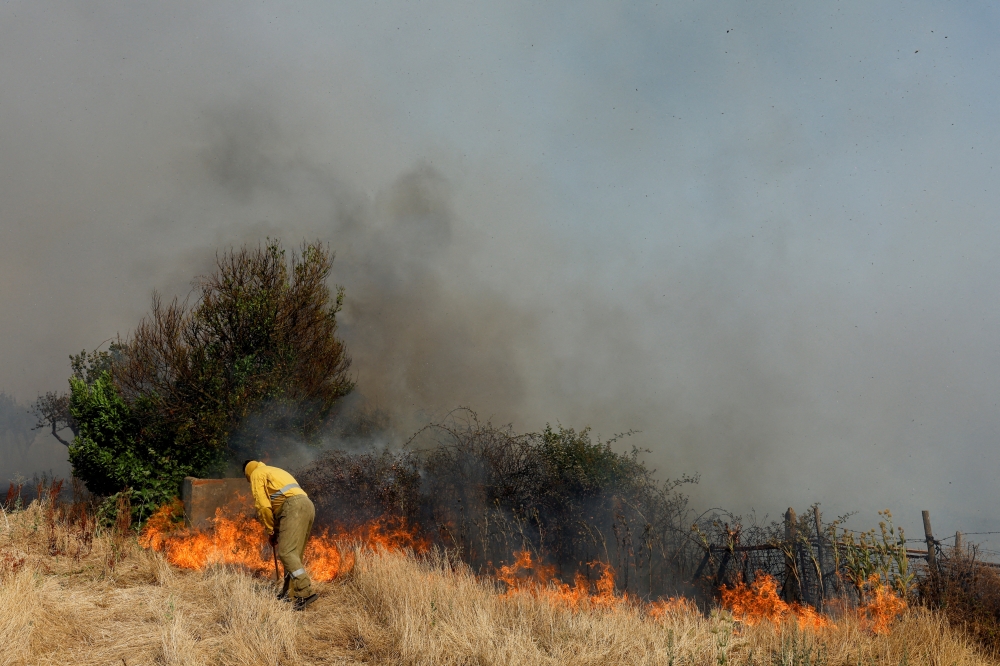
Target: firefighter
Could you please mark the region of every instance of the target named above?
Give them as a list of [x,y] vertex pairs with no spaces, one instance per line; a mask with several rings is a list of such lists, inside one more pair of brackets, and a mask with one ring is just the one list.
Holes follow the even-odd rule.
[[266,531],[271,545],[275,549],[285,571],[283,587],[279,598],[293,603],[294,610],[302,610],[318,597],[312,592],[311,581],[302,561],[306,543],[310,535],[315,517],[315,509],[312,502],[289,473],[279,468],[266,465],[259,461],[247,460],[243,466],[245,475],[250,484],[258,516]]

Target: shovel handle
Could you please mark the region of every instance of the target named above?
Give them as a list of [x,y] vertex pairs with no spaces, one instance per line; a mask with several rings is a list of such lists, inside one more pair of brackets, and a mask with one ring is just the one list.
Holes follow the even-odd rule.
[[276,583],[280,582],[279,581],[278,560],[276,548],[273,544],[272,546],[272,551],[274,560],[275,578]]

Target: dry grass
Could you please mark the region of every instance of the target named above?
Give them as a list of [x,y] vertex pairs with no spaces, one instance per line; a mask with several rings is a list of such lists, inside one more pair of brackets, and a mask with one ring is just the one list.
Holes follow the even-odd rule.
[[[358,554],[355,570],[338,582],[318,586],[322,598],[302,614],[275,599],[272,583],[226,567],[191,573],[172,568],[159,556],[107,535],[94,537],[91,549],[73,550],[73,528],[63,522],[47,523],[44,510],[37,503],[0,525],[0,666],[27,664],[235,664],[694,664],[939,664],[943,666],[998,663],[982,657],[965,637],[949,628],[944,620],[921,609],[907,612],[887,636],[874,636],[850,620],[841,620],[836,629],[802,634],[793,625],[742,627],[723,611],[708,617],[682,611],[656,620],[634,607],[574,612],[528,595],[500,596],[493,585],[442,559],[422,561],[401,555]],[[54,543],[69,555],[50,555]]]

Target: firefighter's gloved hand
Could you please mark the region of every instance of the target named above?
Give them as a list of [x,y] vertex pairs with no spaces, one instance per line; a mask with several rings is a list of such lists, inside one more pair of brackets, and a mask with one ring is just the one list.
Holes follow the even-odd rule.
[[276,531],[271,534],[268,537],[269,544],[273,547],[276,547],[278,542],[278,534]]

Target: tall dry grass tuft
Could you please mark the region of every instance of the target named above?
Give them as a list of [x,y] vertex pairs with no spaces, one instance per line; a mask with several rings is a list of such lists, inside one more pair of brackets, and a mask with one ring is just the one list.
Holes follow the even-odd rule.
[[[0,528],[0,589],[0,666],[62,664],[138,666],[143,665],[429,664],[640,664],[831,664],[995,664],[940,615],[924,609],[909,609],[885,635],[875,635],[850,615],[837,619],[835,629],[803,630],[795,623],[744,626],[723,610],[704,616],[687,603],[664,604],[654,609],[634,603],[594,606],[584,598],[576,610],[531,590],[503,593],[495,582],[475,577],[467,567],[440,554],[422,559],[403,554],[354,552],[354,569],[332,583],[317,585],[322,598],[302,614],[275,598],[273,583],[237,568],[220,566],[197,572],[172,568],[160,554],[140,549],[134,539],[108,529],[92,534],[89,549],[75,550],[76,540],[87,538],[77,523],[58,511],[50,525],[44,501],[8,515],[9,523]],[[59,548],[50,550],[53,536]]]
[[939,565],[937,575],[924,577],[919,583],[920,595],[930,606],[938,608],[954,628],[960,628],[975,639],[983,650],[995,657],[1000,656],[1000,570],[979,560],[976,547],[961,550],[952,549]]
[[215,620],[228,636],[220,663],[237,665],[248,664],[299,663],[295,640],[300,618],[290,611],[288,604],[277,600],[273,586],[266,581],[224,568],[217,568],[206,573],[199,585],[210,598],[210,602],[216,610]]
[[32,569],[23,569],[15,573],[6,574],[0,587],[0,634],[3,638],[4,645],[0,650],[0,665],[5,666],[27,663],[31,656],[31,641],[33,629],[33,621],[37,607],[34,576]]

